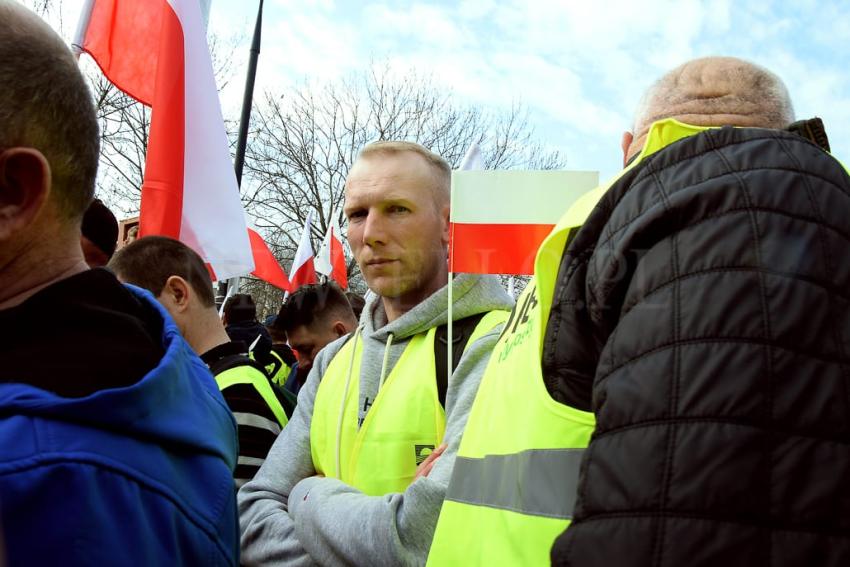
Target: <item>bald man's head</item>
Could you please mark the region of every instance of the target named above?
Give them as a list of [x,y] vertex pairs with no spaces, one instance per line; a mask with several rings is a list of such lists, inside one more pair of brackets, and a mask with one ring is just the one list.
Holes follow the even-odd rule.
[[60,37],[38,17],[15,2],[0,0],[0,119],[0,151],[17,147],[35,148],[43,155],[50,167],[51,179],[50,199],[63,217],[78,223],[92,199],[99,154],[99,140],[97,119],[91,96],[72,54]]
[[674,69],[663,76],[645,93],[636,116],[633,131],[624,137],[623,145],[625,160],[629,159],[641,150],[650,126],[654,121],[670,118],[698,126],[721,126],[726,125],[782,129],[788,126],[794,119],[793,108],[786,88],[780,78],[764,68],[740,59],[728,57],[707,57],[690,61]]

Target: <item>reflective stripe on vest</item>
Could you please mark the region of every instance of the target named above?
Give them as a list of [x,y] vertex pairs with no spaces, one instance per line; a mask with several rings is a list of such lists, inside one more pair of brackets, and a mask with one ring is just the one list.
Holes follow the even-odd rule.
[[575,501],[575,491],[552,490],[552,479],[548,477],[551,470],[563,471],[561,478],[555,479],[559,486],[576,485],[583,449],[532,449],[509,455],[489,455],[479,459],[458,456],[455,463],[451,485],[445,498],[453,501],[551,518],[571,519]]
[[[368,495],[380,495],[404,491],[413,480],[417,466],[442,442],[445,429],[445,414],[438,398],[434,352],[435,327],[426,333],[414,336],[409,342],[378,393],[362,425],[358,429],[360,370],[363,344],[357,339],[350,339],[334,357],[324,375],[317,391],[310,431],[311,450],[315,471],[328,477],[337,478]],[[508,312],[495,310],[483,317],[467,342],[468,346],[507,318]],[[339,427],[340,470],[336,471],[337,432]],[[344,400],[349,371],[352,377]],[[343,421],[340,425],[340,410],[344,407]]]
[[246,365],[231,368],[215,376],[216,381],[220,390],[223,391],[228,387],[238,384],[249,384],[255,389],[275,416],[281,427],[285,427],[288,422],[288,419],[284,410],[273,390],[268,379],[259,369]]
[[[428,558],[428,566],[460,565],[549,565],[551,544],[569,525],[575,503],[582,452],[587,446],[595,424],[593,415],[561,404],[552,399],[544,384],[541,363],[544,336],[552,302],[557,275],[569,232],[583,223],[616,178],[607,184],[596,188],[574,204],[564,215],[537,252],[534,276],[520,298],[493,352],[470,413]],[[624,172],[652,153],[679,139],[695,134],[705,129],[666,120],[653,124],[642,153]]]

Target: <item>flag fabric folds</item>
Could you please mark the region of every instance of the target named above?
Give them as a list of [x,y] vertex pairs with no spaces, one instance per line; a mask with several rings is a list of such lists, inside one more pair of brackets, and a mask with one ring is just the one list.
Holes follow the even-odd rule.
[[107,77],[121,90],[153,108],[142,190],[140,236],[156,234],[177,238],[198,252],[211,266],[218,280],[245,274],[254,270],[254,252],[263,255],[269,248],[256,246],[258,234],[250,237],[231,159],[206,38],[199,0],[91,0],[84,10],[76,45],[95,59]]
[[347,266],[342,241],[342,234],[339,225],[337,213],[338,212],[334,211],[324,239],[315,258],[315,271],[324,275],[330,280],[336,281],[343,290],[347,288]]
[[285,291],[289,291],[290,285],[288,278],[286,274],[264,240],[257,231],[249,227],[248,231],[255,267],[253,274],[257,277]]
[[598,185],[598,173],[583,171],[454,171],[452,175],[450,271],[457,272],[500,274],[532,274],[537,250],[563,213],[580,197]]
[[479,144],[477,143],[472,143],[465,154],[458,168],[458,169],[463,171],[474,170],[484,170],[485,166]]
[[317,277],[314,265],[314,254],[310,238],[311,225],[312,221],[312,210],[307,215],[297,250],[291,267],[289,276],[290,286],[290,291],[294,292],[303,285],[317,283]]

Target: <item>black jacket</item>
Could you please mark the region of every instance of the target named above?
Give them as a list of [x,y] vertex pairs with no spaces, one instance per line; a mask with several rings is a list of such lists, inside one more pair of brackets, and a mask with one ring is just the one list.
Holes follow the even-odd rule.
[[569,245],[563,259],[544,349],[544,372],[553,397],[578,405],[591,400],[598,424],[583,462],[573,525],[557,540],[552,552],[554,564],[586,567],[635,565],[658,566],[850,565],[850,178],[833,158],[801,137],[776,130],[722,128],[681,140],[644,160],[613,185]]

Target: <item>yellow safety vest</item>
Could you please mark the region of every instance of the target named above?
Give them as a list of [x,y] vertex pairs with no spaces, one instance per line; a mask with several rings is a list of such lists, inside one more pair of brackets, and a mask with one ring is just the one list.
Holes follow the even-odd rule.
[[[445,429],[445,414],[438,397],[434,351],[435,327],[426,333],[413,336],[395,366],[381,387],[362,425],[358,428],[359,383],[362,348],[358,335],[348,341],[332,359],[317,391],[310,430],[311,450],[315,470],[327,477],[337,478],[368,495],[380,495],[404,491],[413,480],[418,464],[442,442]],[[477,325],[466,345],[472,344],[508,317],[507,311],[493,311],[484,316]]]
[[224,371],[215,376],[218,387],[222,391],[231,386],[238,384],[250,384],[258,392],[275,416],[281,427],[286,427],[288,420],[285,411],[274,392],[268,379],[259,369],[246,365],[231,368]]
[[[560,263],[570,230],[581,225],[617,177],[585,195],[570,208],[541,246],[536,256],[534,276],[519,300],[493,352],[470,413],[428,558],[428,566],[462,565],[549,565],[550,549],[556,537],[566,529],[572,517],[582,455],[595,426],[594,414],[575,409],[554,401],[545,387],[541,363],[544,337]],[[653,124],[641,155],[624,172],[652,153],[677,140],[706,129],[667,120]]]
[[[280,364],[278,371],[270,378],[272,382],[282,387],[285,383],[291,371],[291,367],[286,364],[278,353],[271,349],[270,353]],[[266,366],[267,372],[272,372],[274,365],[272,364]]]

